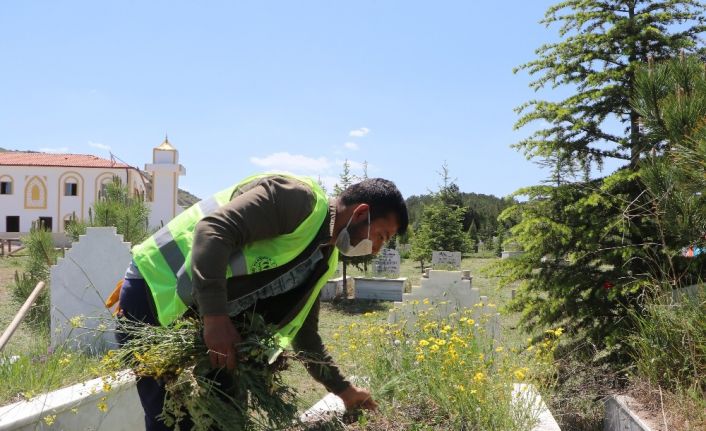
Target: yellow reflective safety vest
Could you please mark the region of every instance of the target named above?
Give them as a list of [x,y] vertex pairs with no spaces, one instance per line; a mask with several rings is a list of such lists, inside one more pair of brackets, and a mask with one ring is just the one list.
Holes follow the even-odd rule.
[[[285,265],[300,255],[313,241],[320,229],[328,211],[328,198],[317,182],[309,178],[285,174],[263,174],[249,177],[237,184],[217,193],[211,198],[201,201],[181,213],[149,238],[132,249],[133,260],[149,287],[155,306],[159,323],[165,327],[181,316],[193,303],[192,291],[191,256],[194,229],[201,219],[227,203],[244,187],[271,176],[283,176],[301,181],[314,191],[316,200],[312,211],[293,232],[244,245],[231,259],[225,277],[246,275]],[[306,303],[296,316],[277,331],[276,338],[281,349],[288,348],[308,315],[322,287],[335,271],[338,263],[338,253],[334,250],[328,261],[328,269],[317,281]]]

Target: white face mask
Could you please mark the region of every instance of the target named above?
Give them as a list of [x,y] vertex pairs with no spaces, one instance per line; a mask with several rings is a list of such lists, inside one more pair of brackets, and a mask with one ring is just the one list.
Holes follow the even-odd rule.
[[372,254],[373,252],[373,243],[370,239],[370,213],[368,210],[368,233],[367,238],[362,240],[357,245],[352,246],[350,242],[350,236],[348,229],[354,215],[352,215],[345,228],[342,229],[338,235],[336,241],[336,246],[343,255],[350,257],[362,256]]

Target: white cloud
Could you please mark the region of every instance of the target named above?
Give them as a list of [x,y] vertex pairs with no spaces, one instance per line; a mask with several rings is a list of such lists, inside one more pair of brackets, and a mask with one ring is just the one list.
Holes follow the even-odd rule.
[[302,155],[295,154],[291,154],[287,152],[278,152],[262,157],[250,157],[250,162],[258,166],[274,170],[282,170],[305,173],[314,173],[326,171],[331,167],[331,162],[325,157],[314,158]]
[[363,137],[369,134],[370,131],[371,130],[365,127],[361,127],[361,128],[349,131],[349,136],[354,137]]
[[357,143],[353,142],[346,142],[344,145],[344,147],[350,150],[357,150],[359,149],[359,145]]
[[108,145],[96,142],[89,141],[88,144],[89,146],[100,149],[108,151],[112,150],[110,149],[112,148]]
[[61,147],[59,148],[40,148],[38,151],[46,153],[68,153],[70,148],[66,147]]

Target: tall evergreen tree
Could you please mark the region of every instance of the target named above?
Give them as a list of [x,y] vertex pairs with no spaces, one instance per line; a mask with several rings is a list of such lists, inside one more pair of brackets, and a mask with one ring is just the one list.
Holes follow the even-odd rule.
[[[560,24],[561,41],[537,49],[538,59],[519,67],[538,77],[532,84],[533,88],[566,86],[575,94],[557,102],[532,100],[518,108],[521,115],[516,128],[538,121],[543,127],[516,145],[529,157],[545,161],[554,167],[550,184],[522,189],[515,194],[527,196],[528,200],[504,211],[501,219],[518,223],[510,231],[512,241],[518,243],[526,253],[522,257],[499,262],[498,273],[506,282],[523,281],[513,308],[523,312],[524,322],[530,326],[564,325],[575,340],[589,340],[595,345],[621,353],[621,341],[629,328],[628,310],[637,307],[645,287],[644,274],[650,273],[650,263],[639,254],[654,243],[660,232],[653,219],[645,214],[634,214],[627,220],[628,209],[645,196],[645,186],[640,180],[641,163],[651,154],[662,154],[667,143],[644,132],[640,123],[640,112],[632,103],[636,96],[637,70],[651,58],[658,59],[677,55],[680,51],[703,52],[697,35],[704,30],[703,5],[699,1],[591,0],[567,0],[549,8],[542,22],[547,25]],[[625,167],[605,178],[591,179],[590,170],[607,158],[623,159]]]
[[346,159],[343,164],[341,174],[339,174],[339,182],[334,185],[334,196],[338,196],[346,189],[356,181],[356,175],[352,174],[351,169],[350,162]]
[[[548,124],[517,145],[528,157],[553,158],[566,166],[577,161],[586,167],[596,163],[600,166],[605,158],[624,159],[635,169],[640,156],[651,149],[640,134],[639,115],[629,103],[634,91],[636,66],[647,62],[650,57],[657,60],[670,57],[681,50],[701,51],[698,35],[706,29],[702,2],[694,0],[565,0],[549,8],[541,22],[547,26],[559,24],[560,41],[544,45],[536,51],[538,58],[518,67],[516,71],[525,70],[537,78],[530,85],[537,91],[547,86],[555,87],[566,86],[576,90],[571,96],[557,102],[542,100],[531,100],[516,109],[521,114],[516,129],[536,121]],[[615,125],[615,119],[624,126],[624,133]]]
[[460,205],[460,196],[458,186],[450,180],[448,167],[445,162],[440,173],[443,182],[435,194],[432,202],[424,207],[420,222],[411,238],[411,244],[410,257],[414,260],[419,261],[423,271],[425,262],[430,262],[432,251],[439,250],[468,252],[471,246],[469,238],[463,228],[463,221],[466,209]]

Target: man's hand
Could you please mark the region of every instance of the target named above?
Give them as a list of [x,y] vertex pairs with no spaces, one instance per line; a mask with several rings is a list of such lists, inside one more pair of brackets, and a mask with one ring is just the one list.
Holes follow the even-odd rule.
[[336,395],[340,397],[343,400],[346,410],[350,410],[356,408],[361,408],[371,410],[377,409],[378,405],[373,399],[369,390],[352,385]]
[[235,345],[242,341],[241,336],[227,315],[207,315],[203,317],[204,329],[203,331],[204,341],[208,349],[211,365],[215,368],[221,368],[225,367],[229,370],[235,369],[237,357]]

